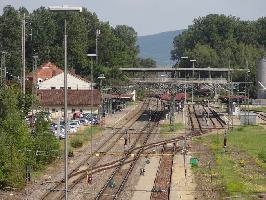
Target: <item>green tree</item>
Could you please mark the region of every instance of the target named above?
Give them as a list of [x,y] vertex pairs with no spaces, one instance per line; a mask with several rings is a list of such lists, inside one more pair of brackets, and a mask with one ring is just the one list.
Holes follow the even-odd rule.
[[17,90],[13,89],[2,89],[0,92],[0,109],[1,107],[0,116],[0,135],[1,139],[0,152],[0,161],[1,165],[0,170],[0,187],[2,188],[8,186],[15,187],[19,187],[23,186],[24,182],[24,176],[26,160],[27,160],[26,154],[26,150],[30,145],[31,142],[28,128],[23,120],[23,118],[18,106],[18,94]]
[[6,63],[7,70],[17,76],[20,76],[21,60],[21,56],[20,58],[21,52],[21,19],[19,11],[15,10],[13,6],[7,6],[3,8],[3,13],[0,19],[0,51],[6,51],[10,54],[7,56]]
[[[265,18],[261,18],[256,21],[242,21],[234,16],[230,16],[211,14],[204,17],[200,17],[194,20],[194,24],[180,35],[174,38],[173,45],[174,43],[174,48],[171,52],[171,58],[175,61],[177,66],[180,62],[180,56],[188,56],[197,60],[196,63],[197,67],[204,67],[208,66],[213,67],[224,67],[239,68],[249,68],[251,71],[251,80],[254,81],[254,85],[256,85],[255,80],[256,60],[260,58],[266,54],[265,43],[266,34],[265,33]],[[235,81],[244,81],[245,76],[239,72],[234,78]],[[181,62],[180,67],[183,67],[189,64],[185,62]]]

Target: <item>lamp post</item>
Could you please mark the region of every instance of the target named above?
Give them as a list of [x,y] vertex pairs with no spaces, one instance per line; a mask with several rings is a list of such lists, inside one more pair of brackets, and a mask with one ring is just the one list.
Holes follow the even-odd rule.
[[[186,95],[186,72],[185,75],[185,96],[183,110],[183,117],[182,115],[183,119],[184,125],[186,124],[185,115],[185,104],[187,103],[186,100],[187,102]],[[182,62],[182,59],[187,59],[190,57],[186,56],[182,56],[181,59]]]
[[193,66],[192,75],[192,103],[194,103],[194,64],[196,61],[197,60],[193,59],[189,61],[192,62],[192,68]]
[[23,13],[22,20],[21,29],[22,27],[22,33],[21,37],[22,43],[20,44],[22,44],[21,48],[22,56],[21,54],[22,58],[22,92],[24,96],[26,92],[25,79],[25,71],[26,65],[25,58],[26,60],[25,51],[25,31],[26,27],[25,29],[26,24],[25,19],[26,18],[25,13]]
[[98,29],[96,29],[96,65],[98,65],[98,39],[100,34],[100,30]]
[[35,78],[36,78],[36,73],[35,75],[37,67],[37,62],[38,56],[36,55],[33,56],[34,62],[32,70],[32,123],[34,119],[33,116],[34,118],[34,97],[38,96],[37,95],[36,92],[37,92],[36,88],[37,84],[36,82],[37,82]]
[[[98,54],[87,54],[87,57],[90,57],[91,61],[90,59],[91,71],[90,73],[91,77],[91,102],[90,100],[91,106],[90,111],[91,115],[91,119],[90,132],[91,132],[90,135],[91,145],[90,145],[91,147],[90,152],[92,156],[93,153],[93,148],[92,143],[93,145],[92,138],[93,140],[92,135],[93,135],[92,130],[92,116],[93,110],[92,112],[93,102],[93,79],[94,81],[93,72],[93,57],[95,57],[96,59],[97,55]],[[94,167],[91,167],[91,172],[93,168]],[[92,178],[91,173],[89,176]]]
[[[248,110],[248,126],[250,122],[249,119],[249,83],[246,84],[248,84],[247,89],[247,100],[248,106],[247,104]],[[249,81],[249,75],[250,71],[248,68],[247,73],[247,81]]]
[[103,101],[102,88],[102,80],[106,78],[105,77],[104,74],[99,74],[101,75],[97,78],[100,79],[100,87],[101,101],[101,110],[102,111],[98,112],[101,120],[101,117],[103,117],[104,111],[103,113],[104,109]]
[[[65,158],[64,162],[65,166],[65,199],[67,200],[68,198],[68,154],[68,144],[67,146],[68,138],[68,130],[67,107],[67,63],[67,21],[65,17],[64,24],[64,111],[65,131],[65,137],[64,142],[65,154],[64,158]],[[53,6],[49,7],[50,11],[55,12],[62,12],[66,13],[71,12],[80,12],[82,11],[82,7],[77,7],[59,6]]]

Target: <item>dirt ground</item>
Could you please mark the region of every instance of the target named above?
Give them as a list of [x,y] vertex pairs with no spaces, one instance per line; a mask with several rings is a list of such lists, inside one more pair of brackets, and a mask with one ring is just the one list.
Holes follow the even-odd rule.
[[211,168],[214,166],[214,156],[211,152],[209,147],[204,145],[196,145],[195,143],[191,142],[189,144],[191,148],[190,150],[191,154],[198,158],[199,162],[199,168],[209,169],[206,171],[197,170],[197,169],[193,170],[194,173],[196,186],[195,191],[195,199],[201,200],[205,199],[216,200],[221,199],[220,192],[221,189],[219,185],[215,180],[215,174],[212,174]]

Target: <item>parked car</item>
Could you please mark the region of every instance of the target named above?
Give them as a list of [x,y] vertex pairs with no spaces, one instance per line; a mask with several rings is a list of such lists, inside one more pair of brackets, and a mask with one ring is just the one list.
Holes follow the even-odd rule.
[[70,129],[71,128],[75,128],[78,129],[80,125],[78,125],[80,124],[74,121],[71,121],[69,124]]
[[58,134],[58,130],[57,127],[51,126],[50,128],[52,129],[50,129],[56,137],[60,139],[64,139],[65,137],[65,127],[61,125],[60,127],[60,131]]

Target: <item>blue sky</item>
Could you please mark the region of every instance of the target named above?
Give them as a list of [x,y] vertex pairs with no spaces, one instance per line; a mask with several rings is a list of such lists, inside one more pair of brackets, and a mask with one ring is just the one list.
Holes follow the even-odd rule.
[[0,0],[0,11],[6,5],[12,5],[16,8],[22,6],[26,7],[30,11],[31,11],[41,6],[59,5],[80,6],[86,7],[89,10],[95,12],[101,20],[108,21],[113,26],[121,24],[125,24],[133,27],[138,33],[138,35],[147,35],[172,30],[184,29],[185,28],[193,23],[193,19],[202,16],[212,13],[231,15],[239,17],[244,20],[253,20],[266,15],[266,0],[181,0],[105,0]]

